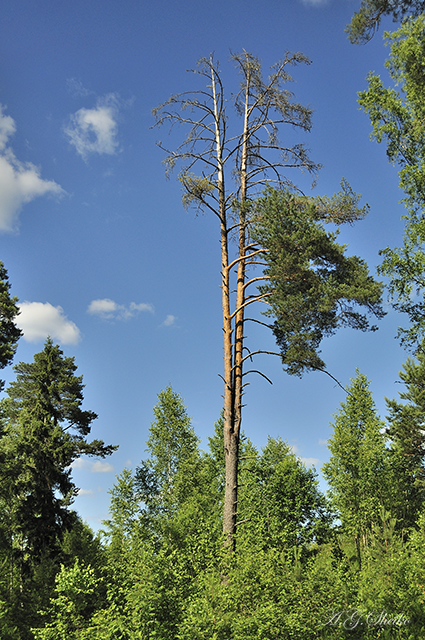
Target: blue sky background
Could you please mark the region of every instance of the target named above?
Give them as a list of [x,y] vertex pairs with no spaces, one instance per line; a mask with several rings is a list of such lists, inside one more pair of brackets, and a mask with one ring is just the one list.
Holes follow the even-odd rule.
[[[20,300],[23,335],[15,361],[31,361],[49,333],[76,362],[86,384],[85,407],[100,414],[91,435],[121,446],[107,461],[79,460],[72,475],[82,491],[74,506],[94,529],[107,517],[108,490],[125,465],[135,468],[145,456],[145,443],[158,393],[169,384],[182,395],[204,448],[222,406],[222,347],[219,232],[216,218],[183,211],[179,182],[164,179],[163,153],[154,144],[159,139],[168,144],[166,131],[152,130],[151,109],[174,93],[200,87],[196,78],[185,72],[212,51],[220,61],[228,96],[237,90],[238,77],[228,55],[245,49],[262,59],[265,72],[288,51],[302,51],[313,63],[293,69],[295,98],[314,109],[313,132],[298,137],[310,147],[312,158],[323,165],[314,194],[334,194],[343,175],[371,206],[368,219],[342,230],[340,238],[349,244],[349,251],[367,259],[372,272],[379,262],[378,250],[400,242],[402,230],[397,171],[387,161],[384,148],[369,140],[369,119],[357,109],[357,92],[366,88],[366,75],[371,69],[387,77],[383,65],[388,52],[382,41],[383,28],[368,46],[350,46],[343,29],[359,5],[359,0],[262,0],[193,1],[75,0],[71,3],[43,0],[3,0],[0,27],[0,257],[8,270],[13,292]],[[266,443],[268,435],[284,437],[306,461],[320,467],[328,458],[327,442],[332,417],[345,393],[324,373],[309,374],[300,380],[283,374],[278,359],[261,355],[256,363],[273,381],[273,387],[257,375],[250,378],[242,429],[259,448]],[[357,367],[372,380],[372,391],[381,416],[385,415],[384,395],[392,397],[399,391],[395,382],[406,355],[394,337],[402,319],[390,310],[374,335],[345,330],[323,343],[322,353],[329,371],[346,385]],[[251,348],[273,348],[273,339],[262,327],[248,327]],[[307,177],[292,175],[293,180],[309,193]],[[7,381],[15,379],[11,367],[3,373]],[[295,135],[282,129],[281,138]],[[389,19],[384,28],[394,28]]]

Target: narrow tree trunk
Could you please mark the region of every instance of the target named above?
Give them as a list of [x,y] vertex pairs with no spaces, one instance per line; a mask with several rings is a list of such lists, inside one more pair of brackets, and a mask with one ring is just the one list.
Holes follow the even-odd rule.
[[231,373],[232,389],[232,420],[227,428],[225,419],[224,443],[226,466],[226,484],[223,526],[227,544],[234,552],[236,543],[237,516],[238,502],[238,470],[240,433],[242,414],[242,368],[244,332],[245,273],[246,229],[246,197],[247,187],[246,183],[247,171],[248,119],[249,86],[250,79],[248,73],[246,80],[244,125],[240,172],[240,195],[238,257],[236,292],[236,303],[233,351],[234,355],[233,365]]
[[234,535],[236,528],[237,480],[238,445],[239,439],[235,438],[234,425],[234,400],[232,334],[232,322],[230,308],[230,278],[228,244],[228,235],[223,160],[223,143],[220,125],[220,112],[213,65],[211,63],[211,71],[215,126],[217,170],[217,185],[219,205],[221,255],[223,331],[224,351],[224,433],[225,473],[225,495],[223,521],[223,530],[226,538],[225,543],[230,550],[234,550]]

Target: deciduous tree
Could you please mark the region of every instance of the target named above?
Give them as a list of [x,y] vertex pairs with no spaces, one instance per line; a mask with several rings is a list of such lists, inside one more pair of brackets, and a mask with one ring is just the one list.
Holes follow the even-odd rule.
[[332,455],[330,460],[322,466],[323,474],[330,486],[330,496],[332,505],[337,511],[341,520],[343,532],[355,537],[358,560],[361,561],[362,550],[367,546],[373,525],[380,523],[380,513],[382,506],[386,506],[388,493],[388,457],[382,432],[385,424],[379,419],[366,377],[359,372],[347,389],[347,400],[341,404],[341,410],[335,415],[334,432],[329,441],[329,448]]
[[418,352],[415,360],[408,358],[399,374],[400,382],[404,384],[405,390],[399,393],[399,398],[402,402],[392,399],[385,399],[389,410],[387,434],[391,442],[392,465],[394,470],[393,490],[395,494],[393,499],[397,508],[395,513],[405,529],[414,525],[424,504],[425,496],[425,471],[424,467],[425,453],[425,355],[422,349]]
[[152,528],[165,533],[170,528],[173,518],[176,514],[179,506],[184,500],[190,490],[193,473],[193,467],[199,459],[198,440],[195,434],[181,396],[169,386],[158,395],[158,402],[154,409],[155,420],[151,424],[147,447],[150,457],[137,468],[135,474],[135,489],[140,499],[145,505],[145,515]]
[[399,167],[400,187],[405,194],[403,201],[406,208],[404,216],[405,230],[402,246],[394,248],[388,247],[381,252],[384,258],[379,271],[390,278],[389,288],[395,309],[407,314],[410,324],[407,328],[399,328],[399,335],[406,346],[418,346],[425,334],[425,305],[424,301],[425,283],[425,215],[425,130],[423,125],[425,116],[425,86],[423,80],[423,70],[425,63],[425,17],[421,16],[415,20],[410,20],[393,34],[385,33],[391,52],[386,64],[393,86],[387,89],[380,77],[371,73],[368,77],[369,89],[359,94],[359,104],[369,116],[372,126],[372,139],[386,143],[388,160]]
[[252,445],[243,452],[240,473],[242,484],[239,501],[239,520],[244,522],[238,534],[238,542],[241,538],[246,549],[270,550],[272,547],[286,553],[295,546],[301,549],[306,548],[314,542],[323,542],[324,536],[330,529],[330,515],[326,507],[326,502],[319,490],[315,470],[307,469],[288,444],[280,439],[269,438],[267,444],[259,454]]

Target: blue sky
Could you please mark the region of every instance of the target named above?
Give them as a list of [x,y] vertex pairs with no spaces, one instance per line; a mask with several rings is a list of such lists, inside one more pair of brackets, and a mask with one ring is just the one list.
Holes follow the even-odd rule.
[[[108,490],[125,465],[135,468],[146,455],[145,443],[158,393],[169,384],[182,395],[204,448],[222,406],[222,348],[219,232],[216,219],[183,211],[179,181],[164,179],[163,153],[154,145],[159,138],[167,144],[167,132],[153,129],[152,109],[172,94],[200,87],[187,70],[213,51],[220,62],[228,95],[237,90],[237,74],[228,57],[245,49],[262,59],[265,72],[288,51],[302,51],[313,63],[295,68],[291,88],[299,101],[314,108],[312,132],[299,137],[310,149],[312,158],[323,165],[314,194],[334,194],[343,175],[371,206],[368,219],[342,230],[340,238],[374,270],[379,261],[378,250],[400,242],[402,230],[397,171],[387,161],[384,148],[369,140],[370,125],[355,101],[370,69],[387,77],[383,65],[388,52],[382,41],[383,28],[367,46],[350,46],[343,29],[360,3],[356,0],[262,0],[190,1],[78,0],[69,3],[46,0],[3,0],[0,27],[0,254],[21,307],[20,323],[25,334],[19,345],[15,362],[31,361],[49,333],[76,362],[86,385],[84,407],[99,413],[91,434],[121,447],[106,461],[80,460],[74,466],[73,479],[82,490],[74,505],[94,529],[107,517]],[[246,396],[243,430],[259,448],[266,443],[268,435],[284,437],[306,461],[319,467],[328,457],[329,424],[345,393],[321,372],[294,379],[283,373],[276,357],[256,361],[274,384],[252,375]],[[384,396],[394,397],[398,390],[395,382],[406,355],[395,338],[397,327],[404,320],[390,311],[374,335],[345,330],[323,343],[322,354],[330,372],[346,385],[357,367],[372,380],[372,391],[381,416],[385,415]],[[256,326],[249,328],[249,339],[254,348],[273,349],[272,337]],[[293,180],[309,193],[307,177],[292,175]],[[3,373],[7,381],[15,378],[11,367]]]

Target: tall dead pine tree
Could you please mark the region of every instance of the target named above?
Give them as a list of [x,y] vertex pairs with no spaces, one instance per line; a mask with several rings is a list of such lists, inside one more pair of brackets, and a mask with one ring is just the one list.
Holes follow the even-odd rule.
[[[265,299],[265,295],[249,294],[249,285],[264,279],[264,276],[247,279],[247,269],[261,260],[261,249],[249,238],[249,216],[251,199],[268,183],[281,186],[293,184],[282,174],[286,168],[300,168],[314,175],[319,167],[309,159],[307,152],[302,143],[286,148],[278,138],[278,126],[285,124],[308,132],[311,127],[311,110],[295,102],[292,93],[285,87],[292,79],[287,68],[301,63],[310,64],[310,60],[301,53],[286,54],[284,59],[272,67],[268,80],[263,80],[259,59],[246,52],[232,57],[242,78],[239,91],[233,98],[233,105],[239,118],[240,130],[229,134],[227,125],[235,120],[226,114],[226,100],[219,66],[212,56],[208,59],[201,59],[193,72],[207,81],[205,88],[172,96],[153,111],[157,125],[186,125],[188,135],[174,152],[157,143],[167,154],[166,160],[167,170],[171,171],[177,163],[180,167],[179,178],[184,189],[183,202],[186,207],[193,205],[199,210],[210,211],[216,215],[220,223],[224,360],[224,439],[226,466],[226,484],[223,527],[229,544],[233,549],[237,514],[237,477],[243,382],[243,351],[245,310],[250,304]],[[237,236],[237,251],[235,256],[230,256],[229,247],[230,234]],[[236,286],[231,289],[230,282],[233,271],[236,271]],[[236,289],[235,299],[231,294],[232,289]]]

